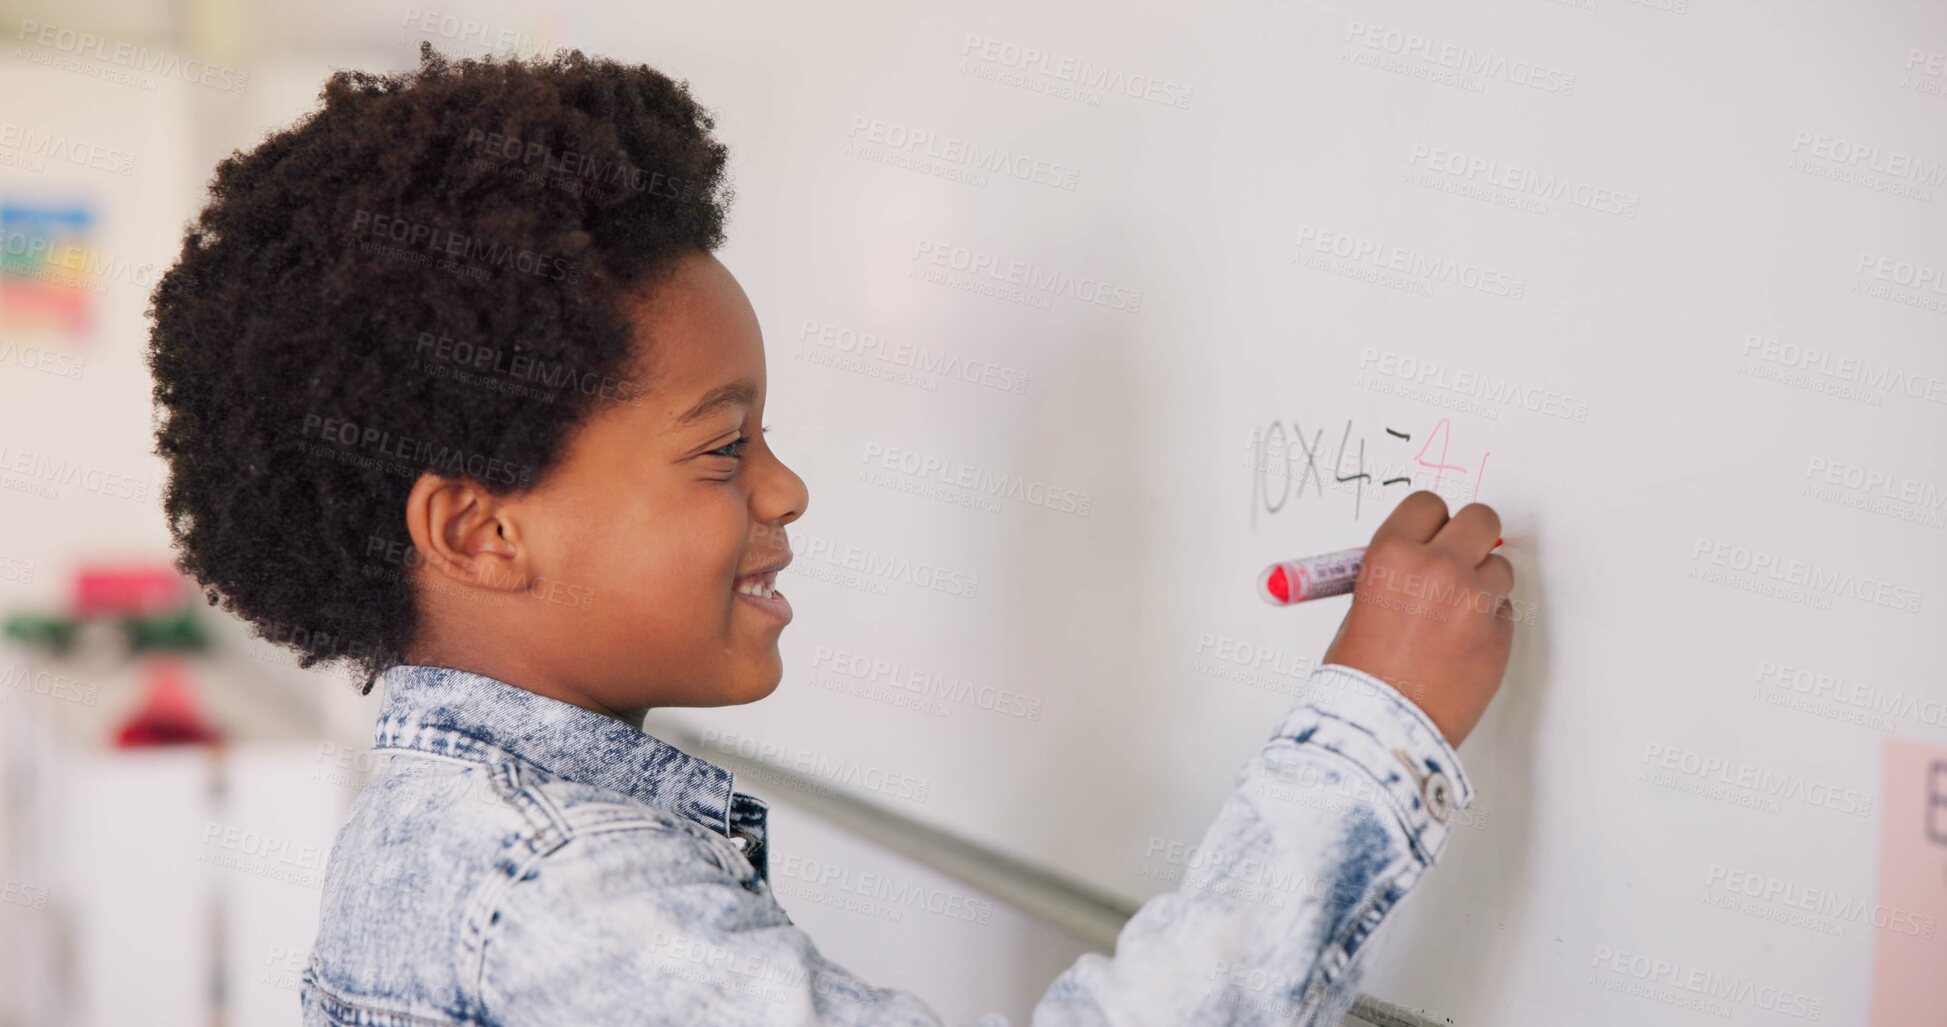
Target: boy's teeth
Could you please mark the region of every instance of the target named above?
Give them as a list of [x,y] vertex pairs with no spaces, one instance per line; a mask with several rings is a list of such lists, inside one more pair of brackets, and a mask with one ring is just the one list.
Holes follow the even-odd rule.
[[774,590],[755,580],[740,582],[736,590],[741,593],[765,597],[774,597]]

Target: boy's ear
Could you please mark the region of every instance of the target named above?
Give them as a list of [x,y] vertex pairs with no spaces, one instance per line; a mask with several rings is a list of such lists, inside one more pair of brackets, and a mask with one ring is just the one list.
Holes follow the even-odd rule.
[[520,591],[528,585],[527,559],[508,503],[469,478],[445,478],[427,471],[418,478],[408,496],[405,509],[407,526],[420,560],[431,572],[487,590]]

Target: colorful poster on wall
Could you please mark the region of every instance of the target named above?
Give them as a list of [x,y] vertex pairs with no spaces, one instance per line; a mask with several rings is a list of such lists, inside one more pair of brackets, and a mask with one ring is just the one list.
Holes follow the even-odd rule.
[[92,334],[96,320],[95,299],[101,287],[93,271],[99,262],[92,253],[98,214],[91,203],[39,203],[10,200],[0,203],[0,329],[13,338],[83,340]]

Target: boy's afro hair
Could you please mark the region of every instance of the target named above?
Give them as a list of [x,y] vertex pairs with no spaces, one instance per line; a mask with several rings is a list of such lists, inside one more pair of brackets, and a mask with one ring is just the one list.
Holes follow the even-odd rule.
[[300,665],[347,664],[368,692],[383,669],[402,661],[418,627],[403,506],[421,472],[470,477],[499,494],[539,484],[573,428],[597,407],[644,391],[624,304],[665,277],[684,254],[719,248],[733,194],[712,115],[679,83],[652,69],[562,51],[549,57],[449,61],[422,42],[418,69],[391,75],[338,71],[323,86],[320,109],[216,167],[208,204],[186,231],[180,259],[157,283],[149,308],[158,454],[169,464],[163,505],[182,570],[203,584],[207,600],[251,622],[256,634],[298,652]]

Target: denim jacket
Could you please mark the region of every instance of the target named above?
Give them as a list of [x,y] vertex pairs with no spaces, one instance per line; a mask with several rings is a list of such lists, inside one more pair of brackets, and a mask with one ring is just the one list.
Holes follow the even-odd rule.
[[[732,773],[624,723],[469,671],[404,665],[388,670],[374,748],[390,758],[358,795],[330,853],[318,935],[300,989],[306,1027],[694,1025],[939,1025],[940,1017],[914,993],[863,980],[825,958],[774,897],[767,874],[766,803],[734,790]],[[1058,976],[1031,1012],[1032,1027],[1123,1025],[1336,1024],[1353,999],[1365,942],[1433,864],[1472,794],[1455,753],[1421,711],[1376,677],[1328,664],[1312,673],[1304,699],[1242,769],[1198,846],[1154,854],[1182,868],[1180,887],[1148,900],[1121,931],[1112,956],[1089,952]]]

